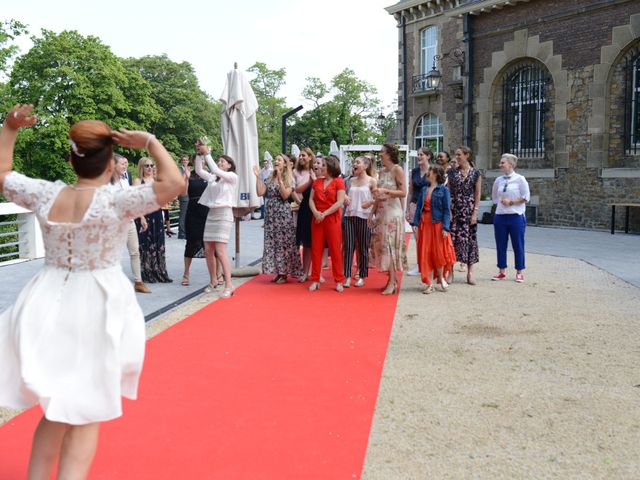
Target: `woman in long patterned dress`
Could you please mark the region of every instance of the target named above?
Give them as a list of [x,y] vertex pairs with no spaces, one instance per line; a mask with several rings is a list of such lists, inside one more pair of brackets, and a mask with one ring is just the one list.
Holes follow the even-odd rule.
[[476,285],[473,276],[473,265],[479,261],[477,234],[477,218],[481,192],[482,178],[481,174],[474,166],[472,159],[472,152],[470,148],[464,146],[455,150],[455,157],[459,168],[450,168],[448,176],[448,187],[451,193],[452,212],[451,235],[456,254],[457,261],[467,265],[467,284]]
[[396,145],[384,144],[380,153],[382,168],[379,172],[377,187],[374,192],[376,200],[372,212],[378,218],[371,248],[375,251],[373,262],[380,272],[388,272],[389,278],[382,294],[387,295],[397,293],[397,271],[403,271],[407,269],[406,245],[404,231],[404,219],[401,199],[406,197],[407,191],[403,169],[399,164],[399,150]]
[[272,281],[279,284],[286,283],[289,275],[299,277],[303,275],[302,265],[299,253],[295,243],[295,229],[292,212],[288,201],[293,189],[293,181],[291,169],[284,155],[278,154],[274,162],[274,169],[266,184],[261,181],[259,168],[255,165],[253,170],[256,177],[256,188],[258,196],[266,196],[266,203],[264,229],[263,272],[269,274],[276,274]]
[[[45,265],[24,288],[12,306],[0,315],[0,405],[20,409],[40,403],[44,413],[35,431],[29,463],[28,479],[49,479],[56,464],[58,479],[86,479],[96,450],[100,423],[122,416],[121,396],[136,399],[145,346],[144,318],[128,279],[123,273],[120,261],[131,220],[158,208],[179,193],[183,182],[176,165],[159,141],[146,132],[114,131],[101,121],[87,120],[76,123],[69,131],[71,147],[70,160],[78,178],[73,185],[30,178],[12,170],[14,147],[19,128],[33,125],[32,106],[17,106],[10,111],[0,131],[0,190],[7,199],[33,211],[42,229],[45,251]],[[123,189],[108,184],[114,170],[113,143],[129,148],[146,148],[158,163],[158,177],[154,184]]]
[[[173,281],[169,276],[167,271],[165,254],[166,250],[165,245],[165,227],[162,209],[148,213],[145,217],[147,224],[147,228],[143,229],[139,219],[136,219],[136,224],[138,231],[141,265],[142,282],[155,283],[169,283]],[[147,157],[143,157],[139,160],[137,170],[138,178],[134,179],[133,185],[139,185],[144,184],[153,185],[156,175],[155,171],[156,167],[154,161]]]

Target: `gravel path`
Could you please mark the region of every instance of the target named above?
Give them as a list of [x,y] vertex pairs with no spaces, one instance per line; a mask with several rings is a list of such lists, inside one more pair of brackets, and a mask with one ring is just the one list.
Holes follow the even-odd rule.
[[456,282],[447,293],[422,294],[419,279],[405,276],[386,360],[362,479],[450,479],[475,478],[490,479],[539,478],[583,479],[588,478],[640,478],[640,289],[580,260],[528,254],[525,285],[512,281],[490,282],[495,251],[482,249],[476,287]]

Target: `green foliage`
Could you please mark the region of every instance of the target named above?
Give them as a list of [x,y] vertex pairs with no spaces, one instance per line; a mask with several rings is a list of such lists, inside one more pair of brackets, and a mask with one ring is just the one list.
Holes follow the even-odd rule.
[[285,83],[286,70],[284,68],[276,70],[269,69],[265,63],[257,62],[249,68],[248,72],[255,74],[255,78],[249,81],[256,96],[259,107],[256,115],[259,143],[259,150],[261,157],[266,150],[274,154],[281,151],[282,115],[288,111],[285,98],[276,96]]
[[32,103],[39,118],[37,125],[21,133],[16,144],[16,168],[22,168],[26,174],[47,179],[61,179],[65,181],[73,181],[75,177],[67,162],[69,149],[68,140],[68,130],[71,124],[84,119],[96,119],[104,121],[114,128],[146,129],[154,118],[160,117],[160,111],[149,94],[151,89],[140,75],[126,70],[121,59],[116,56],[97,37],[84,37],[74,31],[64,31],[58,34],[43,29],[42,36],[32,38],[33,46],[31,50],[17,59],[10,76],[9,91],[11,102]]
[[[291,142],[310,147],[315,151],[327,151],[331,140],[335,140],[339,144],[378,144],[383,143],[386,130],[382,130],[375,125],[375,120],[378,116],[380,103],[376,88],[367,82],[358,78],[353,70],[345,69],[334,77],[329,87],[316,77],[307,78],[308,84],[303,91],[303,96],[317,106],[313,109],[305,112],[289,130]],[[334,98],[323,103],[319,102],[331,92]]]
[[163,114],[154,117],[148,128],[161,139],[166,148],[176,157],[194,151],[195,139],[206,134],[212,140],[211,149],[215,152],[222,152],[220,129],[221,104],[212,100],[200,87],[192,65],[187,62],[178,63],[171,60],[166,55],[148,56],[138,59],[127,59],[124,64],[132,72],[139,73],[151,87],[150,95]]
[[7,71],[8,66],[11,59],[18,51],[18,47],[15,45],[10,45],[9,43],[18,37],[27,33],[26,25],[25,25],[18,21],[11,19],[11,20],[0,22],[0,73],[4,75]]

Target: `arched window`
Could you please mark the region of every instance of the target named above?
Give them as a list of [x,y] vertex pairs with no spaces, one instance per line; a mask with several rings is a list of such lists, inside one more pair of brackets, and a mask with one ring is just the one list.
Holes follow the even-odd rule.
[[626,77],[627,86],[625,90],[626,94],[625,105],[625,146],[628,154],[637,155],[640,151],[640,55],[638,55],[627,63],[626,68],[628,73]]
[[431,26],[424,29],[420,32],[421,38],[420,44],[421,46],[421,73],[425,74],[429,72],[433,66],[434,58],[437,53],[438,47],[438,32],[436,26]]
[[502,138],[503,142],[502,151],[506,153],[512,153],[525,157],[538,157],[544,155],[545,141],[544,127],[546,86],[547,81],[541,67],[537,65],[525,65],[506,77],[503,84],[503,133]]
[[415,149],[422,147],[426,147],[431,149],[435,156],[443,147],[443,133],[442,126],[438,117],[433,114],[426,114],[419,120],[415,130],[414,141]]

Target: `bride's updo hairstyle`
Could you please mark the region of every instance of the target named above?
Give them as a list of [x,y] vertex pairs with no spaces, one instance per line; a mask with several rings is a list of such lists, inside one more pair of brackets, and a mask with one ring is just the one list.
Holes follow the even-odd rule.
[[71,148],[70,161],[76,173],[79,177],[91,179],[95,178],[101,175],[107,167],[109,162],[113,160],[113,142],[111,134],[112,130],[106,123],[96,120],[83,120],[73,125],[69,132]]

